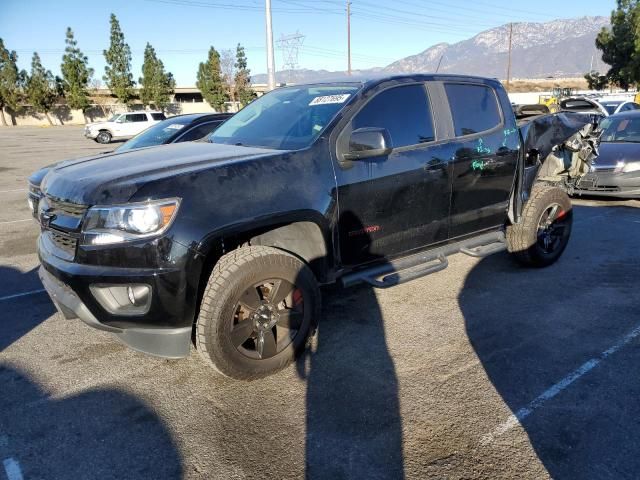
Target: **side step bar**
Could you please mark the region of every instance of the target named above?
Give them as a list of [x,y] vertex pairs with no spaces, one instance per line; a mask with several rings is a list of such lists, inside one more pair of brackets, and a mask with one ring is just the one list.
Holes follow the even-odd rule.
[[481,258],[506,249],[505,237],[503,231],[492,232],[436,248],[432,250],[394,260],[362,270],[350,273],[342,277],[341,281],[344,287],[348,287],[361,282],[365,282],[376,288],[387,288],[446,269],[448,265],[447,256],[457,253],[462,253],[474,257]]

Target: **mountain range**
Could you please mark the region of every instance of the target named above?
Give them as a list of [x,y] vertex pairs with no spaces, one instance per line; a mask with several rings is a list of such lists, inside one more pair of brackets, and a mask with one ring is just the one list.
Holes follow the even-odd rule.
[[[511,78],[530,79],[550,77],[580,77],[592,68],[604,72],[609,68],[603,63],[595,46],[595,37],[601,29],[609,26],[609,19],[605,17],[583,17],[571,19],[560,19],[542,23],[525,22],[513,24]],[[354,71],[353,74],[435,72],[440,62],[439,72],[476,75],[489,77],[506,78],[510,24],[506,24],[482,32],[469,39],[452,44],[440,43],[432,46],[419,53],[403,58],[383,67]],[[322,80],[342,75],[346,72],[301,69],[290,71],[277,71],[276,82],[298,83]],[[252,77],[253,83],[266,83],[266,74],[259,74]]]

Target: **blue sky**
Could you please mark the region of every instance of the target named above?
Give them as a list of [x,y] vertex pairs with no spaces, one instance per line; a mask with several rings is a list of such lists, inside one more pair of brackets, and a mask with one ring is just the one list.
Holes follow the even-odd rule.
[[[109,46],[109,13],[116,13],[133,55],[132,68],[136,81],[140,74],[142,54],[147,41],[153,45],[169,71],[173,72],[179,86],[194,85],[198,63],[204,60],[210,44],[220,50],[232,48],[239,42],[245,46],[253,74],[266,72],[264,10],[264,0],[111,0],[106,2],[67,0],[0,0],[0,35],[8,48],[18,52],[20,68],[29,69],[32,51],[38,51],[46,68],[58,73],[64,46],[65,29],[68,25],[73,29],[80,47],[88,56],[97,78],[101,78],[104,71],[103,49]],[[616,0],[548,0],[499,2],[492,0],[352,0],[352,68],[384,66],[399,58],[417,53],[439,42],[453,43],[470,37],[484,30],[513,21],[544,21],[588,15],[610,15]],[[299,64],[302,68],[346,70],[346,25],[345,2],[340,0],[272,0],[274,38],[298,32],[305,36],[299,55]],[[276,66],[279,71],[283,62],[281,53],[276,44]]]

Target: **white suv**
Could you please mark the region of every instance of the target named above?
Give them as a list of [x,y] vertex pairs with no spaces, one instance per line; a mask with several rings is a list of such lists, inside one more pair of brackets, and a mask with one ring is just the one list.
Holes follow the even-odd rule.
[[94,139],[97,143],[108,144],[113,139],[127,139],[133,137],[147,128],[165,119],[165,115],[161,112],[155,111],[146,111],[144,112],[131,112],[116,114],[107,121],[92,123],[85,126],[84,133],[84,137]]

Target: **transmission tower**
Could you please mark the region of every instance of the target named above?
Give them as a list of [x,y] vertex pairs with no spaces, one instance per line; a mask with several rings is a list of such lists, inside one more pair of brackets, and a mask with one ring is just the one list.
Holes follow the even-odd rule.
[[298,63],[299,51],[303,44],[305,36],[297,31],[296,33],[287,35],[282,34],[277,41],[278,47],[281,50],[283,65],[282,69],[288,71],[288,78],[287,83],[292,82],[292,72],[298,68]]

